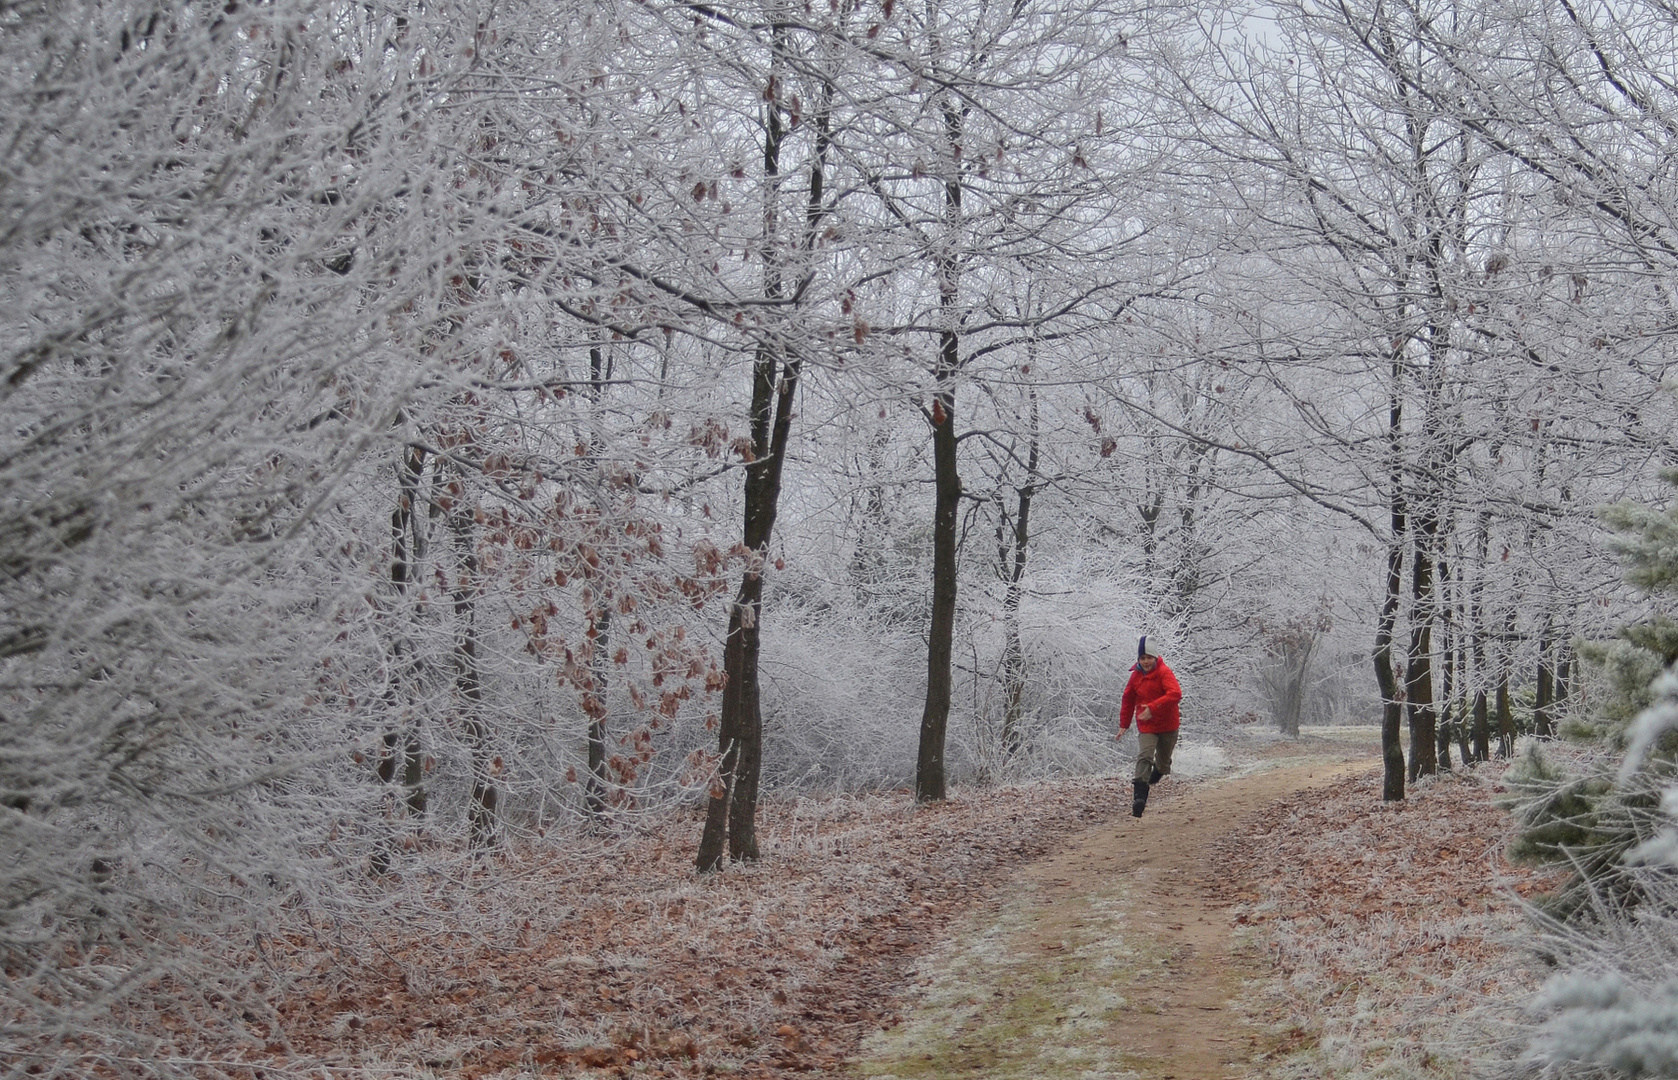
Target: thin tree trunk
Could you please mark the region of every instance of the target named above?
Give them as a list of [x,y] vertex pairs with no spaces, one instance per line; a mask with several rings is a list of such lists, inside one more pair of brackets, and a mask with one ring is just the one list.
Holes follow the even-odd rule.
[[1187,480],[1182,493],[1182,504],[1178,514],[1177,538],[1179,554],[1171,573],[1172,588],[1168,600],[1167,615],[1173,622],[1188,613],[1200,588],[1203,570],[1198,511],[1199,500],[1208,485],[1202,471],[1206,467],[1209,445],[1191,441],[1183,452],[1189,454],[1189,461],[1182,471]]
[[1563,643],[1557,647],[1557,657],[1553,708],[1552,713],[1559,732],[1562,723],[1571,689],[1570,684],[1572,664],[1571,648]]
[[761,756],[755,751],[761,736],[761,716],[756,677],[760,638],[757,620],[761,613],[762,573],[748,570],[731,606],[728,634],[724,650],[724,668],[727,678],[721,703],[719,789],[713,789],[696,863],[701,871],[719,868],[726,854],[738,860],[756,859],[755,810]]
[[456,690],[461,704],[460,727],[469,749],[472,787],[468,810],[469,839],[474,848],[487,849],[497,842],[499,792],[494,779],[500,762],[491,760],[488,732],[482,713],[481,675],[479,669],[479,643],[475,625],[476,607],[480,586],[474,520],[466,499],[458,500],[448,518],[456,549],[456,572],[452,595],[456,627],[455,655],[456,669]]
[[[392,551],[389,574],[395,596],[396,623],[399,628],[411,615],[408,602],[409,584],[417,579],[417,565],[421,555],[415,513],[424,466],[424,450],[411,449],[397,466],[398,496],[391,515]],[[402,784],[403,793],[399,800],[409,816],[423,819],[426,803],[419,735],[414,717],[409,710],[398,725],[385,732],[375,770],[376,777],[386,785]],[[412,699],[412,680],[417,677],[419,665],[417,650],[403,629],[394,630],[390,648],[390,677],[384,693],[386,706],[393,715],[404,714],[403,701]],[[376,874],[388,873],[394,852],[383,840],[373,854],[372,867]]]
[[[420,500],[419,488],[425,465],[425,450],[414,448],[407,454],[400,472],[398,505],[392,516],[393,539],[392,580],[402,601],[407,601],[410,584],[417,579],[416,566],[424,556],[424,543],[415,511]],[[427,804],[427,796],[423,781],[423,763],[417,725],[411,721],[402,726],[400,737],[394,731],[386,736],[387,760],[381,762],[380,778],[390,783],[399,773],[405,792],[403,801],[410,815],[423,818]],[[400,641],[397,648],[409,656],[403,676],[410,681],[418,677],[420,664],[411,642]]]
[[[1490,511],[1480,510],[1476,532],[1476,576],[1470,591],[1471,651],[1475,685],[1475,703],[1474,752],[1476,761],[1488,761],[1490,757],[1490,735],[1487,723],[1487,694],[1488,672],[1487,641],[1488,634],[1484,601],[1485,585],[1489,570]],[[1498,443],[1489,448],[1494,462],[1500,449]]]
[[1004,629],[1005,637],[1003,653],[1004,711],[1001,738],[1005,758],[1012,758],[1022,747],[1023,704],[1025,683],[1025,661],[1020,634],[1017,601],[1010,605],[1017,590],[1011,583],[1004,599]]
[[1455,720],[1460,760],[1466,767],[1476,761],[1472,746],[1470,645],[1473,633],[1473,626],[1470,620],[1466,570],[1463,560],[1459,558],[1454,578],[1454,593],[1456,605],[1457,645],[1455,655],[1456,689]]
[[[1440,645],[1441,667],[1439,682],[1441,711],[1437,740],[1439,769],[1448,771],[1452,769],[1451,744],[1460,713],[1455,695],[1457,657],[1456,644],[1454,576],[1449,561],[1441,556],[1437,569],[1437,591],[1441,641]],[[1445,534],[1450,535],[1451,525],[1446,525]]]
[[[1429,357],[1424,382],[1426,412],[1423,423],[1425,478],[1413,541],[1411,630],[1406,689],[1411,748],[1409,780],[1437,773],[1439,748],[1438,716],[1433,667],[1433,630],[1440,613],[1438,591],[1446,569],[1441,558],[1440,517],[1447,455],[1442,448],[1447,436],[1441,429],[1441,374],[1449,344],[1448,333],[1436,323],[1430,330]],[[1429,247],[1429,272],[1437,290],[1440,255],[1436,240]]]
[[1143,581],[1154,581],[1157,577],[1157,556],[1159,541],[1158,520],[1163,508],[1164,494],[1161,492],[1156,494],[1152,502],[1137,506],[1142,523]]
[[1004,751],[1010,757],[1020,750],[1025,674],[1025,663],[1019,623],[1019,612],[1023,597],[1023,577],[1028,553],[1029,519],[1039,461],[1038,405],[1035,387],[1029,390],[1030,414],[1030,436],[1027,466],[1028,482],[1017,490],[1018,506],[1011,534],[1011,550],[1006,540],[1006,518],[999,518],[999,559],[1006,577],[1006,590],[1003,604],[1005,641],[1003,662],[1005,707],[1002,737]]
[[[719,789],[712,792],[696,861],[699,870],[717,869],[726,854],[736,860],[756,860],[760,855],[754,826],[762,761],[762,723],[759,675],[763,586],[790,435],[793,406],[803,363],[797,356],[783,356],[776,342],[766,338],[758,344],[754,360],[751,418],[752,461],[747,464],[744,491],[743,543],[751,555],[731,608],[724,654],[725,683],[719,723]],[[777,230],[775,198],[779,188],[779,160],[784,133],[779,104],[770,93],[763,168],[769,181],[765,215],[765,296],[776,301],[785,294],[781,272],[771,252]],[[816,118],[815,154],[811,164],[805,220],[804,252],[812,251],[823,215],[825,170],[829,147],[833,85],[825,83]],[[785,45],[778,36],[775,53],[778,58]]]
[[1539,653],[1536,676],[1536,689],[1533,716],[1533,735],[1546,740],[1554,735],[1552,705],[1554,694],[1554,677],[1552,665],[1552,648],[1551,631],[1548,618],[1538,642]]
[[[1404,798],[1405,764],[1402,742],[1402,692],[1396,677],[1392,645],[1394,620],[1398,604],[1398,594],[1395,590],[1390,592],[1381,612],[1373,658],[1383,703],[1381,734],[1383,762],[1383,801],[1399,801]],[[1390,578],[1399,576],[1398,562],[1403,557],[1397,545],[1393,545],[1394,550],[1389,552]]]
[[[1432,633],[1441,613],[1438,593],[1447,572],[1441,539],[1441,517],[1455,453],[1444,393],[1453,341],[1448,262],[1451,251],[1462,251],[1461,232],[1466,213],[1464,170],[1468,159],[1467,141],[1459,131],[1456,169],[1431,170],[1431,158],[1446,145],[1434,142],[1423,111],[1408,113],[1412,163],[1421,182],[1414,190],[1413,223],[1426,238],[1417,251],[1418,268],[1427,297],[1427,363],[1419,369],[1424,410],[1418,459],[1421,499],[1413,543],[1411,636],[1406,685],[1411,741],[1410,780],[1436,773],[1439,762],[1438,703],[1450,699],[1435,697]],[[1414,91],[1405,83],[1400,93],[1409,102]]]
[[585,802],[588,812],[597,818],[604,815],[608,807],[609,778],[607,774],[607,743],[609,732],[608,696],[610,668],[609,654],[612,609],[606,608],[594,616],[593,627],[597,634],[593,641],[590,665],[590,688],[584,700],[585,712],[588,717],[587,738],[587,765],[589,774]]
[[878,479],[884,466],[884,453],[890,441],[890,433],[883,429],[870,440],[866,465],[861,471],[872,481],[866,486],[857,543],[850,565],[851,576],[858,600],[866,610],[878,602],[878,587],[885,583],[887,570],[886,535],[888,522],[886,488]]
[[1437,770],[1437,718],[1434,706],[1432,671],[1432,537],[1436,524],[1430,511],[1422,516],[1419,534],[1413,547],[1412,584],[1412,621],[1409,660],[1406,676],[1406,693],[1410,733],[1410,751],[1409,778],[1412,783],[1420,776],[1434,774]]
[[927,683],[917,759],[916,796],[922,802],[942,800],[946,795],[945,746],[952,691],[952,657],[957,585],[956,547],[958,510],[962,487],[957,470],[957,441],[954,429],[954,379],[959,341],[954,331],[944,331],[941,343],[938,388],[935,398],[933,426],[935,489],[932,601],[928,643]]
[[1317,641],[1317,633],[1310,623],[1300,620],[1273,634],[1267,647],[1274,665],[1265,676],[1279,733],[1298,738],[1312,659]]
[[962,488],[958,472],[955,402],[956,379],[961,367],[959,331],[959,239],[962,213],[961,144],[963,119],[947,96],[942,103],[946,139],[945,222],[945,249],[937,256],[942,326],[935,370],[935,388],[930,420],[933,432],[935,491],[932,598],[928,645],[928,674],[917,758],[916,797],[921,802],[943,800],[946,795],[945,745],[952,692],[952,659],[957,590],[957,521]]
[[[719,721],[720,791],[713,790],[697,860],[700,870],[713,869],[722,863],[725,847],[735,859],[756,859],[755,814],[762,725],[757,686],[764,559],[777,507],[783,447],[772,447],[776,378],[781,361],[777,346],[766,338],[758,343],[754,358],[750,421],[753,461],[747,465],[744,489],[743,543],[756,561],[745,570],[732,605],[724,651],[725,684]],[[777,30],[769,82],[763,165],[766,184],[762,257],[765,265],[765,297],[774,303],[784,296],[784,283],[774,249],[779,230],[780,155],[785,132],[777,97],[784,35]]]
[[1516,736],[1516,732],[1511,703],[1509,676],[1506,666],[1500,673],[1496,689],[1496,716],[1499,735],[1499,757],[1503,759],[1512,757]]
[[1400,801],[1405,795],[1405,763],[1401,740],[1403,690],[1398,687],[1393,646],[1396,621],[1401,601],[1404,540],[1407,524],[1401,453],[1403,362],[1402,343],[1391,355],[1392,381],[1389,400],[1389,426],[1388,430],[1390,529],[1384,596],[1378,619],[1373,660],[1383,705],[1381,734],[1383,763],[1383,801]]
[[[610,709],[609,701],[611,609],[609,596],[601,599],[599,612],[590,612],[591,628],[595,632],[589,666],[591,684],[583,699],[583,708],[588,719],[586,739],[588,777],[585,801],[587,811],[598,819],[608,810],[611,781],[607,771]],[[596,510],[604,521],[609,515],[608,496],[600,474],[600,451],[604,437],[600,426],[599,411],[608,375],[606,348],[597,340],[590,346],[590,398],[593,404],[593,428],[590,433]]]

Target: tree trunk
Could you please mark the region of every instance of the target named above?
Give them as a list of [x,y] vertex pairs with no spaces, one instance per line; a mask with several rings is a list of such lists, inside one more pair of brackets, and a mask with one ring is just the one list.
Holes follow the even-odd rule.
[[945,742],[952,695],[952,656],[957,587],[956,540],[961,484],[957,470],[953,380],[957,361],[958,337],[953,331],[944,331],[941,341],[939,383],[933,413],[935,492],[932,601],[928,643],[927,683],[917,759],[916,798],[922,802],[942,800],[946,795]]
[[[1439,594],[1448,574],[1440,530],[1456,451],[1444,388],[1453,346],[1454,304],[1450,255],[1462,252],[1466,203],[1464,173],[1468,159],[1468,143],[1459,132],[1456,168],[1431,169],[1432,156],[1447,144],[1434,142],[1424,113],[1419,110],[1407,115],[1413,167],[1426,193],[1415,205],[1415,226],[1425,238],[1416,255],[1425,295],[1427,363],[1419,368],[1423,405],[1422,442],[1417,459],[1421,499],[1413,545],[1411,639],[1406,684],[1411,740],[1410,780],[1436,773],[1440,759],[1438,703],[1449,704],[1449,696],[1435,697],[1432,636],[1435,624],[1442,616]],[[1413,89],[1401,85],[1400,93],[1407,103],[1412,99]]]
[[1017,511],[1012,529],[1008,530],[1005,516],[998,518],[999,570],[1004,574],[1006,585],[1003,607],[1005,639],[1003,661],[1005,707],[1002,738],[1004,753],[1010,758],[1019,751],[1022,741],[1021,730],[1025,676],[1025,661],[1020,631],[1019,612],[1023,597],[1023,576],[1027,560],[1030,512],[1039,460],[1038,407],[1036,391],[1034,387],[1029,391],[1030,413],[1030,431],[1027,466],[1028,483],[1017,489]]
[[[1143,583],[1152,583],[1158,579],[1159,520],[1164,506],[1165,494],[1162,481],[1158,489],[1147,488],[1148,501],[1136,505],[1142,525],[1141,547],[1143,556],[1142,579]],[[1144,485],[1152,485],[1155,481],[1151,475],[1146,474],[1142,478]]]
[[1405,777],[1405,763],[1402,742],[1402,724],[1403,720],[1401,694],[1392,666],[1392,658],[1390,640],[1383,646],[1378,645],[1374,659],[1383,699],[1381,735],[1383,762],[1383,801],[1400,801],[1404,799]]
[[1383,614],[1384,627],[1376,632],[1376,648],[1374,652],[1374,676],[1381,689],[1381,802],[1398,802],[1404,798],[1404,747],[1403,743],[1404,715],[1403,690],[1398,685],[1398,677],[1393,671],[1393,630]]
[[[602,597],[599,611],[590,613],[591,627],[594,631],[590,663],[590,687],[583,699],[584,712],[588,719],[586,740],[588,776],[585,805],[591,816],[600,817],[607,811],[611,781],[607,771],[607,743],[609,736],[609,702],[611,607],[609,597]],[[598,339],[590,346],[590,397],[594,406],[594,428],[591,432],[595,508],[603,520],[609,515],[608,496],[600,474],[599,448],[603,445],[604,437],[599,425],[598,414],[608,375],[608,364],[605,346]]]
[[1317,642],[1317,631],[1309,621],[1300,619],[1272,634],[1266,646],[1274,665],[1265,672],[1264,681],[1279,732],[1290,737],[1298,737],[1307,692],[1311,664]]
[[1488,704],[1486,690],[1480,689],[1475,692],[1473,711],[1473,759],[1477,762],[1488,761],[1490,757],[1488,719]]
[[[1459,663],[1455,614],[1456,580],[1449,562],[1442,555],[1437,566],[1437,610],[1439,614],[1441,667],[1439,685],[1441,709],[1437,743],[1439,768],[1448,771],[1452,769],[1451,744],[1454,736],[1460,731],[1462,714],[1457,697]],[[1445,531],[1448,536],[1452,528],[1448,524]]]
[[[417,579],[417,563],[424,555],[424,544],[415,511],[421,498],[419,488],[425,465],[425,450],[415,448],[408,452],[399,471],[399,499],[392,515],[393,551],[390,574],[400,602],[405,609],[410,584]],[[380,761],[379,775],[387,784],[400,776],[405,792],[403,801],[409,813],[423,818],[427,801],[423,780],[422,756],[417,726],[411,721],[397,731],[388,732],[385,737],[386,755]],[[400,635],[393,647],[393,670],[411,682],[418,674],[419,662],[411,641]],[[402,619],[409,618],[409,611],[403,610]]]
[[1389,402],[1389,469],[1390,531],[1383,603],[1379,613],[1373,662],[1383,704],[1381,733],[1383,764],[1383,801],[1401,801],[1405,794],[1405,763],[1401,740],[1403,691],[1397,686],[1396,666],[1392,648],[1397,616],[1401,602],[1403,549],[1407,521],[1401,452],[1403,355],[1401,344],[1391,356],[1392,380]]
[[[721,708],[719,735],[719,787],[713,789],[696,862],[700,871],[717,869],[726,855],[741,861],[759,857],[755,832],[755,812],[760,766],[761,714],[757,686],[757,663],[761,637],[757,621],[761,611],[762,575],[748,570],[731,606],[728,634],[724,650],[725,683]],[[761,507],[761,502],[748,498],[748,506]]]
[[1511,703],[1509,678],[1507,668],[1500,672],[1496,692],[1496,716],[1499,734],[1499,758],[1504,759],[1512,758],[1516,736],[1516,731]]
[[890,442],[890,432],[882,429],[870,441],[867,463],[862,471],[871,481],[866,485],[857,542],[850,564],[850,574],[857,599],[865,611],[872,609],[879,600],[878,588],[886,582],[888,561],[886,548],[888,521],[886,487],[879,479],[885,464],[885,451]]
[[1415,544],[1412,571],[1412,625],[1406,688],[1411,748],[1409,778],[1412,783],[1420,776],[1434,774],[1437,770],[1437,722],[1433,694],[1431,643],[1433,612],[1432,597],[1432,561],[1431,538],[1436,525],[1431,512],[1422,516],[1420,533]]
[[[1488,761],[1490,757],[1489,731],[1487,721],[1487,632],[1484,593],[1489,563],[1490,511],[1480,510],[1476,534],[1477,571],[1470,593],[1471,649],[1475,686],[1474,727],[1474,753],[1476,761]],[[1500,447],[1495,443],[1491,448],[1491,460],[1495,460]]]
[[[1196,595],[1200,590],[1204,556],[1199,535],[1199,500],[1207,485],[1203,474],[1209,450],[1207,443],[1191,442],[1180,452],[1188,455],[1188,465],[1177,464],[1187,479],[1181,495],[1182,504],[1178,511],[1177,554],[1170,569],[1171,588],[1165,602],[1165,612],[1169,621],[1178,621],[1190,612]],[[1297,734],[1297,722],[1292,733]]]
[[460,724],[471,758],[472,791],[468,807],[469,839],[474,848],[487,849],[497,842],[497,814],[499,793],[495,780],[500,761],[491,761],[488,731],[482,715],[481,678],[479,668],[479,644],[475,625],[476,607],[480,585],[474,519],[466,499],[459,499],[448,517],[456,548],[456,570],[452,596],[456,627],[455,652],[456,674],[455,688],[461,705]]
[[755,860],[759,855],[754,822],[761,765],[762,724],[759,691],[763,575],[776,514],[793,397],[799,372],[797,361],[788,361],[778,396],[775,392],[779,358],[768,342],[759,345],[754,366],[752,420],[754,461],[746,467],[743,539],[752,556],[731,606],[724,656],[725,685],[721,707],[719,742],[721,791],[713,791],[696,863],[701,870],[714,869],[722,862],[725,842],[729,856],[737,860]]
[[946,795],[945,745],[952,692],[952,659],[957,590],[957,524],[962,487],[958,472],[955,402],[956,378],[960,370],[959,309],[960,264],[958,254],[962,212],[961,145],[963,119],[948,95],[941,102],[946,137],[945,224],[944,248],[937,257],[942,327],[935,370],[934,398],[930,418],[933,436],[935,487],[932,599],[928,643],[928,674],[917,758],[916,799],[921,802],[942,800]]
[[1012,758],[1022,747],[1023,699],[1025,684],[1025,660],[1021,641],[1018,615],[1017,586],[1010,584],[1004,600],[1004,630],[1005,636],[1002,665],[1004,682],[1004,711],[1001,737],[1002,747],[1005,758]]
[[[803,363],[797,356],[783,357],[777,344],[767,338],[759,343],[754,360],[751,412],[752,461],[747,464],[744,489],[743,542],[751,555],[731,608],[724,654],[725,683],[719,727],[719,790],[712,790],[696,862],[701,871],[718,868],[726,852],[735,860],[756,860],[760,854],[754,826],[762,759],[762,724],[759,675],[763,586],[790,435],[794,401]],[[784,294],[781,271],[772,253],[777,228],[775,198],[779,182],[779,158],[784,131],[779,104],[769,92],[764,165],[769,184],[765,215],[765,296],[776,301]],[[803,251],[812,251],[823,215],[825,168],[829,148],[833,86],[824,83],[822,101],[817,110],[815,151],[810,172]],[[785,47],[777,36],[776,57]],[[771,90],[779,83],[772,75]]]
[[593,642],[590,666],[590,688],[584,700],[584,711],[588,717],[587,738],[587,766],[589,774],[585,802],[588,812],[595,817],[603,816],[607,809],[610,780],[607,774],[608,700],[610,665],[609,657],[610,647],[611,610],[608,606],[594,617],[593,626],[596,636]]
[[[410,710],[404,710],[403,702],[412,700],[414,690],[411,684],[418,674],[419,662],[416,649],[402,627],[411,616],[408,601],[409,584],[417,579],[417,564],[422,555],[422,541],[416,525],[415,509],[419,499],[419,485],[424,469],[425,451],[411,448],[397,467],[398,498],[391,514],[392,550],[389,574],[394,594],[394,623],[390,652],[391,676],[384,692],[385,704],[393,715],[407,714],[399,725],[385,732],[375,770],[376,777],[386,785],[400,784],[403,793],[398,799],[410,817],[423,818],[426,807],[422,756],[417,724]],[[382,840],[371,861],[375,874],[388,873],[395,852]]]
[[1554,679],[1552,665],[1552,643],[1548,623],[1538,643],[1539,654],[1532,728],[1535,736],[1542,739],[1552,738],[1554,732],[1552,706],[1554,694]]
[[1469,653],[1472,625],[1469,619],[1465,568],[1459,558],[1453,580],[1456,618],[1455,685],[1454,719],[1460,761],[1467,767],[1476,760],[1472,747],[1470,683],[1470,657]]
[[1557,647],[1557,657],[1552,714],[1558,730],[1563,720],[1570,692],[1571,667],[1571,648],[1565,644]]
[[[1402,576],[1402,542],[1396,539],[1389,545],[1386,593],[1379,616],[1373,660],[1383,704],[1381,735],[1383,760],[1383,801],[1398,801],[1404,799],[1405,779],[1405,762],[1401,742],[1403,690],[1398,686],[1392,645],[1397,612],[1399,607]],[[1395,510],[1395,535],[1402,535],[1401,513]]]

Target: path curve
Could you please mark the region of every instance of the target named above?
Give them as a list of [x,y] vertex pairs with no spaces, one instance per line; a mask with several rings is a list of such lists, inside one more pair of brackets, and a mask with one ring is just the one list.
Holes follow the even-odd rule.
[[900,1025],[866,1040],[852,1074],[882,1080],[1226,1080],[1243,1076],[1261,1037],[1232,1006],[1244,980],[1268,974],[1262,959],[1241,945],[1212,853],[1217,842],[1256,811],[1288,795],[1372,767],[1376,759],[1360,754],[1353,758],[1279,759],[1222,780],[1163,783],[1142,820],[1124,817],[1083,832],[1059,852],[1022,870],[993,909],[961,920],[921,964]]

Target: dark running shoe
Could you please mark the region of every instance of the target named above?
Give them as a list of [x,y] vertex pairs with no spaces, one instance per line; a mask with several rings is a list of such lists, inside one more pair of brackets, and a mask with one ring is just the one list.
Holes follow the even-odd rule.
[[1148,798],[1150,784],[1146,781],[1136,780],[1133,782],[1134,794],[1132,810],[1133,817],[1140,818],[1143,814]]

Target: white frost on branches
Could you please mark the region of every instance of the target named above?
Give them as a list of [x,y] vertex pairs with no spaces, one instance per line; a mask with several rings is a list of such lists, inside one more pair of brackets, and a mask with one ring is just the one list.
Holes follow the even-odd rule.
[[[1652,685],[1653,703],[1640,713],[1628,730],[1628,748],[1620,775],[1621,783],[1628,782],[1643,764],[1659,737],[1678,728],[1678,668],[1668,668]],[[1633,851],[1629,857],[1636,862],[1678,868],[1678,824],[1665,829]],[[1678,785],[1666,789],[1662,799],[1662,809],[1668,815],[1678,819]]]
[[[1678,980],[1669,976],[1678,955],[1678,887],[1671,872],[1678,867],[1678,827],[1669,826],[1627,854],[1647,895],[1643,903],[1629,911],[1616,908],[1604,913],[1602,925],[1578,931],[1555,928],[1551,935],[1567,955],[1570,969],[1552,979],[1534,1006],[1546,1018],[1535,1041],[1531,1059],[1546,1072],[1596,1068],[1631,1077],[1678,1075]],[[1634,781],[1660,736],[1678,728],[1678,670],[1668,669],[1653,684],[1654,702],[1638,716],[1629,730],[1629,748],[1619,775],[1622,785]],[[1678,785],[1664,791],[1661,804],[1666,814],[1678,817]]]
[[1541,999],[1541,1007],[1557,1011],[1543,1034],[1543,1054],[1548,1060],[1609,1068],[1631,1077],[1678,1075],[1678,980],[1665,981],[1652,989],[1641,988],[1619,974],[1569,976],[1554,983]]

